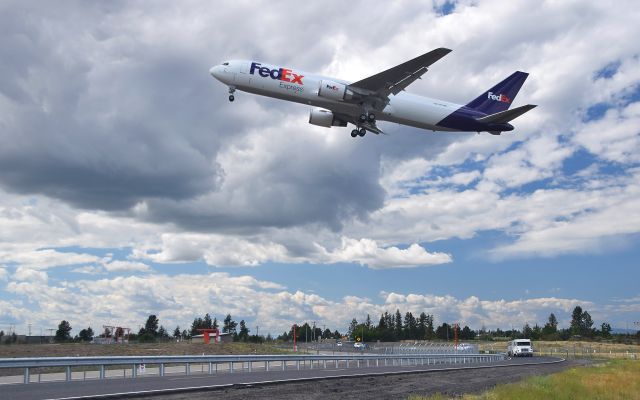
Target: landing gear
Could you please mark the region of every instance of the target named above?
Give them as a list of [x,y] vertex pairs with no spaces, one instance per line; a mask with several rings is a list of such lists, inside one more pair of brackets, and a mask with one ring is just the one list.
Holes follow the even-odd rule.
[[364,114],[364,113],[359,116],[359,121],[363,123],[367,121],[367,114]]
[[367,117],[369,122],[371,123],[375,123],[376,117],[374,113],[369,113]]
[[229,101],[232,102],[233,102],[235,98],[233,94],[232,94],[230,95],[229,96]]
[[236,99],[235,98],[233,94],[235,91],[236,90],[235,87],[229,87],[229,101],[232,102]]
[[361,128],[357,128],[352,130],[351,133],[351,137],[355,138],[356,136],[364,137],[367,131],[366,128],[362,127]]

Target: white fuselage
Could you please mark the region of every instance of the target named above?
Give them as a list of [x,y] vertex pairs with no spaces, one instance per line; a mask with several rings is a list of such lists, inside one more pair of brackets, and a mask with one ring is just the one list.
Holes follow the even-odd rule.
[[[319,89],[322,81],[327,82],[334,82],[346,85],[350,83],[344,80],[312,74],[297,70],[278,67],[273,65],[243,60],[234,60],[210,68],[211,75],[231,88],[251,93],[304,104],[327,109],[339,113],[355,117],[361,114],[362,110],[360,104],[326,98],[319,96]],[[435,99],[414,95],[405,92],[401,92],[396,95],[389,96],[389,101],[376,118],[383,121],[388,121],[429,130],[448,131],[455,130],[436,125],[446,117],[462,107],[461,105]]]

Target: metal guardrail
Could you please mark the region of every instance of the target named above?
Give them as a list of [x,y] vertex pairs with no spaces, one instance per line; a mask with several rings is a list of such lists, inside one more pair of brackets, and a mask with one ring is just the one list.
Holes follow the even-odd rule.
[[501,361],[505,358],[504,354],[368,354],[352,355],[337,354],[333,355],[270,355],[178,356],[123,356],[101,357],[56,357],[34,358],[8,358],[0,359],[0,369],[11,368],[24,368],[23,384],[31,383],[30,375],[33,369],[57,367],[64,367],[66,381],[71,381],[73,368],[95,366],[99,369],[98,379],[106,379],[105,371],[107,366],[127,366],[131,368],[131,377],[136,379],[139,366],[155,365],[159,367],[157,376],[165,376],[166,366],[170,364],[184,364],[184,374],[191,374],[191,364],[208,365],[208,374],[218,373],[218,365],[227,365],[226,371],[230,373],[235,372],[234,366],[240,363],[242,371],[247,370],[251,372],[255,363],[262,364],[265,371],[269,371],[274,363],[278,363],[281,370],[291,369],[291,363],[296,370],[304,369],[327,368],[327,363],[333,363],[335,368],[346,365],[347,369],[353,361],[359,368],[361,363],[366,362],[366,366],[410,366],[444,364],[460,364]]

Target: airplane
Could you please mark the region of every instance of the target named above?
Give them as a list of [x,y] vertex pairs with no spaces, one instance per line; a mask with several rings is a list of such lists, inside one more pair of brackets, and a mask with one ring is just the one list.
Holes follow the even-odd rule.
[[314,106],[310,111],[309,123],[328,128],[334,126],[345,127],[350,123],[356,126],[351,133],[352,137],[363,137],[368,131],[377,134],[385,133],[377,126],[377,121],[387,121],[433,131],[486,132],[496,135],[515,129],[509,122],[537,106],[529,104],[512,109],[508,109],[528,76],[525,72],[517,71],[467,104],[462,105],[407,93],[405,89],[423,75],[430,66],[450,52],[448,48],[438,48],[377,74],[355,82],[307,73],[296,69],[277,66],[256,61],[238,60],[227,61],[210,69],[210,75],[229,87],[229,101],[233,102],[236,90]]

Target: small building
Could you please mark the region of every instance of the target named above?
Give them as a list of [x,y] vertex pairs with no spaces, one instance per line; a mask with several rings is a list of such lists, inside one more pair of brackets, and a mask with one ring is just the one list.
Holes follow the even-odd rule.
[[[233,340],[233,334],[231,333],[219,333],[219,342],[222,343],[231,343]],[[192,336],[192,343],[204,343],[204,334],[198,334],[200,335],[196,335]],[[215,335],[212,335],[210,343],[215,345]]]

